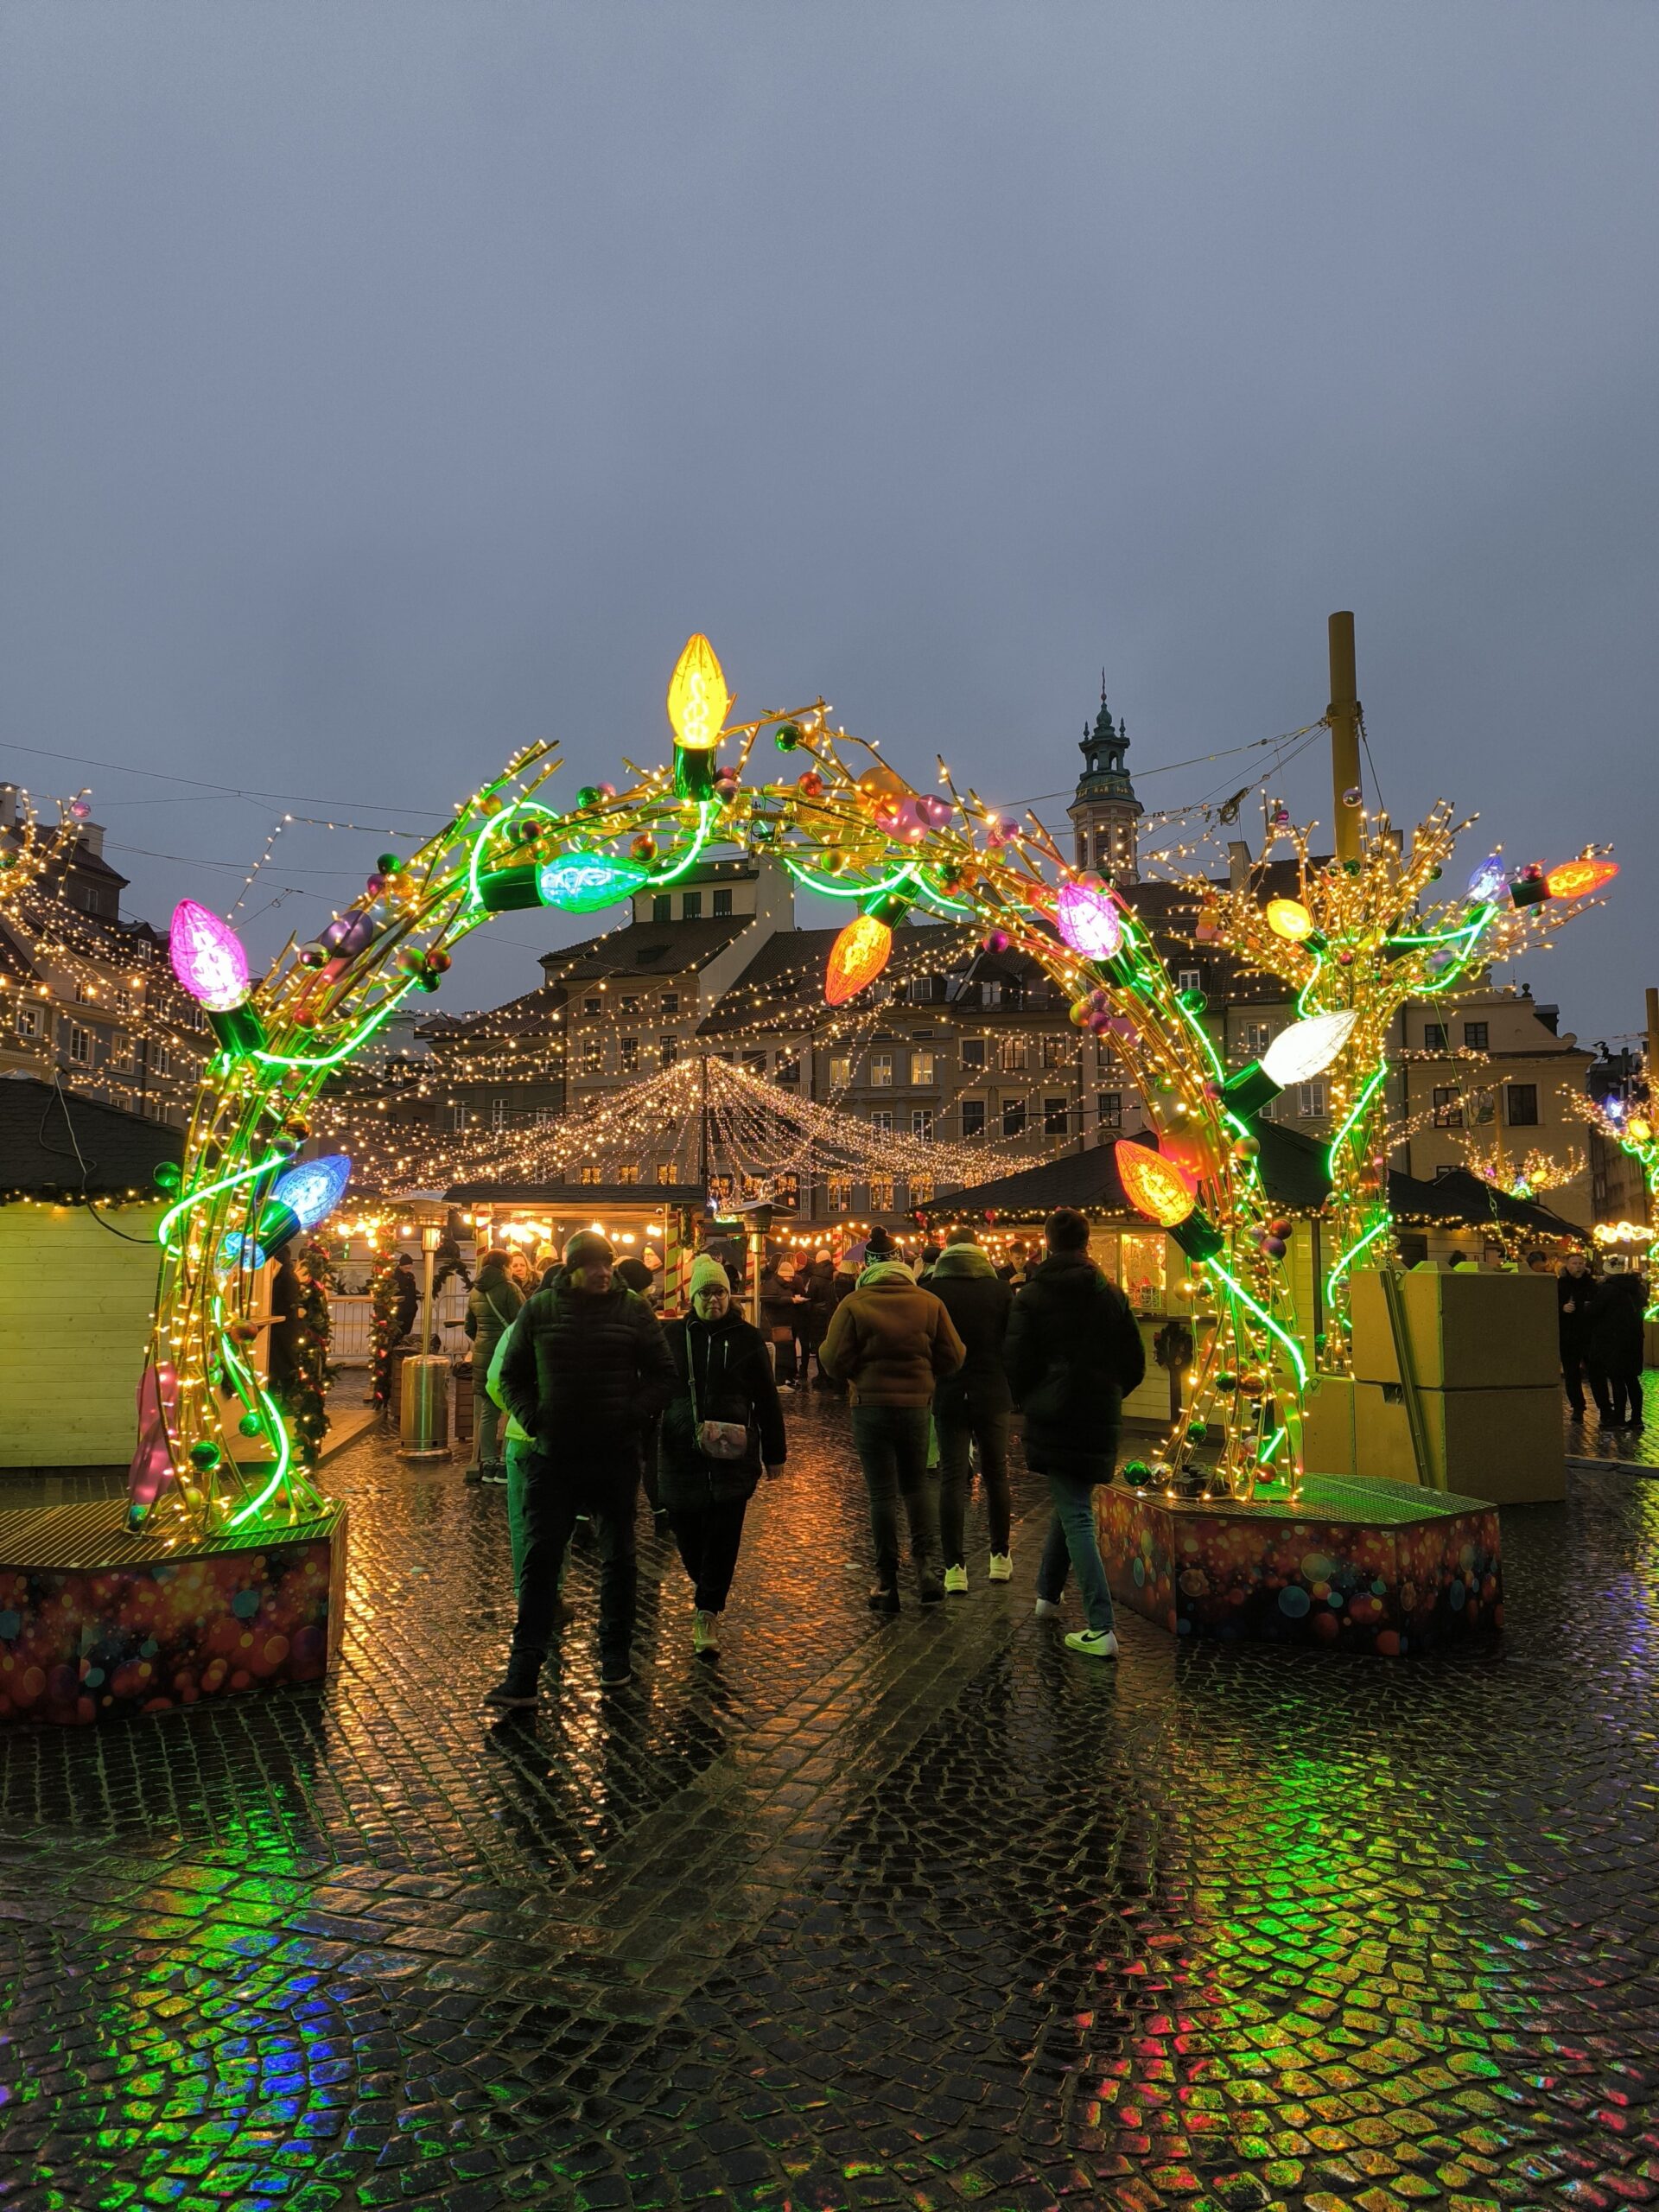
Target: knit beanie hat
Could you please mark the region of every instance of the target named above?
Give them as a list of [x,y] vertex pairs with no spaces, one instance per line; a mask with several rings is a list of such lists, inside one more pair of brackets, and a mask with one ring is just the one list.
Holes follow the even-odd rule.
[[879,1224],[870,1231],[866,1246],[867,1260],[873,1262],[880,1257],[892,1256],[895,1249],[893,1238],[885,1227]]
[[730,1285],[725,1268],[715,1260],[704,1252],[693,1261],[690,1286],[690,1294],[694,1299],[700,1290],[709,1289],[729,1292]]
[[563,1263],[569,1269],[579,1268],[598,1259],[614,1260],[613,1248],[605,1237],[593,1230],[582,1230],[574,1234],[566,1243]]

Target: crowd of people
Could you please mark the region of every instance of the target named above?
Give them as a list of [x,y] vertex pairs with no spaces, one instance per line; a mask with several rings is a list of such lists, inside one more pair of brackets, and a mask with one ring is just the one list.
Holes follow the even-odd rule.
[[967,1511],[976,1462],[990,1536],[986,1579],[1006,1585],[1014,1574],[1007,1452],[1013,1412],[1022,1412],[1026,1463],[1049,1483],[1053,1512],[1035,1578],[1036,1615],[1057,1621],[1067,1581],[1076,1573],[1085,1623],[1064,1642],[1091,1659],[1116,1656],[1112,1602],[1096,1539],[1091,1497],[1114,1469],[1122,1399],[1144,1375],[1142,1339],[1125,1298],[1089,1259],[1086,1218],[1065,1208],[1049,1217],[1042,1247],[1012,1282],[964,1227],[912,1268],[880,1229],[860,1249],[803,1269],[774,1262],[757,1286],[760,1327],[747,1319],[733,1294],[735,1255],[715,1243],[692,1262],[688,1313],[659,1319],[644,1262],[622,1259],[597,1231],[579,1231],[537,1281],[518,1255],[486,1254],[467,1299],[476,1408],[473,1479],[505,1483],[518,1611],[506,1672],[486,1700],[503,1708],[533,1708],[563,1609],[560,1590],[577,1521],[589,1524],[600,1560],[599,1656],[601,1686],[614,1690],[632,1680],[636,1607],[636,1520],[640,1483],[686,1570],[692,1649],[713,1655],[740,1559],[746,1510],[760,1482],[780,1475],[789,1455],[785,1402],[813,1363],[824,1387],[847,1392],[855,1451],[867,1492],[876,1572],[869,1607],[888,1618],[901,1612],[905,1537],[917,1602],[928,1607],[968,1593]]

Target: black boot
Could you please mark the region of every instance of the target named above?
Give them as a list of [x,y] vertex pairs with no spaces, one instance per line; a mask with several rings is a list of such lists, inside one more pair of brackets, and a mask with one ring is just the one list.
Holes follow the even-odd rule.
[[887,1616],[897,1616],[901,1611],[899,1594],[896,1586],[880,1584],[870,1592],[868,1602],[871,1611]]

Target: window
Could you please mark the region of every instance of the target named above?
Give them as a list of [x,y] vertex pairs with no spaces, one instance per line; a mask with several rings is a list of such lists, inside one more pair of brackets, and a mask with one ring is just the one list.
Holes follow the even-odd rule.
[[600,1074],[602,1065],[602,1040],[597,1033],[584,1035],[581,1042],[580,1060],[580,1073],[591,1076]]
[[621,1015],[626,1017],[633,1017],[638,1015],[640,1010],[640,1001],[638,995],[625,995],[620,999],[619,1011]]
[[659,1038],[659,1051],[661,1064],[664,1069],[677,1065],[679,1056],[679,1040],[676,1035],[666,1033]]
[[1120,1090],[1103,1090],[1096,1093],[1097,1119],[1103,1128],[1116,1129],[1122,1128],[1122,1096]]
[[1464,1042],[1465,1048],[1484,1052],[1489,1049],[1489,1024],[1484,1021],[1466,1021],[1464,1025]]
[[981,983],[981,1003],[987,1007],[994,1007],[1001,1004],[1003,986],[1001,982],[986,981]]
[[554,1110],[550,1106],[541,1105],[534,1109],[533,1120],[534,1126],[540,1128],[550,1125],[556,1118]]
[[597,1018],[602,1013],[602,998],[596,994],[586,997],[583,1001],[583,1014],[589,1018]]
[[68,1058],[73,1064],[84,1066],[92,1065],[91,1033],[80,1025],[71,1024],[68,1032]]
[[920,1208],[931,1205],[933,1199],[935,1186],[932,1177],[910,1177],[908,1184],[909,1203],[912,1208]]
[[678,992],[665,992],[661,998],[660,1011],[664,1019],[678,1016],[680,1002]]
[[962,1133],[964,1139],[976,1139],[984,1135],[986,1126],[986,1104],[982,1100],[963,1100],[961,1106]]
[[871,1211],[879,1213],[893,1211],[894,1208],[894,1186],[892,1179],[872,1179],[868,1187]]
[[1183,968],[1177,970],[1175,978],[1178,988],[1183,991],[1202,991],[1202,970],[1192,968]]
[[672,919],[672,899],[670,893],[653,894],[652,904],[652,919],[653,923],[667,923]]
[[741,1056],[741,1065],[752,1074],[760,1078],[764,1078],[766,1072],[766,1055],[764,1049],[745,1050]]
[[1446,1027],[1443,1022],[1428,1021],[1424,1024],[1424,1048],[1432,1052],[1446,1052],[1447,1044]]
[[1068,1135],[1069,1124],[1068,1101],[1063,1097],[1045,1097],[1044,1105],[1044,1128],[1046,1135],[1063,1136]]
[[38,1002],[23,1002],[17,1006],[16,1022],[18,1033],[25,1039],[37,1039],[42,1034],[42,1008]]
[[1071,1056],[1074,1047],[1067,1038],[1054,1034],[1045,1036],[1042,1041],[1042,1063],[1045,1070],[1052,1071],[1061,1068]]
[[1003,1103],[1001,1109],[1002,1135],[1006,1137],[1014,1137],[1024,1134],[1027,1115],[1024,1100],[1007,1100]]
[[111,1065],[119,1071],[130,1071],[134,1068],[135,1058],[132,1038],[124,1033],[118,1033],[113,1039],[111,1050]]
[[1506,1086],[1506,1109],[1508,1123],[1512,1127],[1535,1127],[1539,1125],[1538,1095],[1537,1086],[1533,1084],[1510,1084]]
[[618,1167],[617,1179],[619,1185],[636,1185],[640,1180],[640,1171],[638,1164],[625,1164]]
[[1495,1117],[1495,1096],[1492,1090],[1485,1089],[1474,1093],[1472,1098],[1472,1121],[1477,1127],[1492,1124]]
[[871,1087],[892,1087],[893,1083],[893,1058],[890,1052],[871,1054],[869,1080]]
[[458,1133],[464,1133],[469,1126],[471,1117],[468,1109],[463,1104],[454,1104],[451,1109],[454,1129]]
[[639,1040],[637,1037],[625,1036],[619,1039],[619,1062],[620,1071],[626,1074],[638,1072]]
[[1317,1079],[1298,1085],[1298,1115],[1302,1119],[1322,1119],[1326,1112],[1326,1086],[1323,1080]]
[[844,1090],[850,1084],[852,1078],[852,1061],[849,1056],[842,1054],[831,1054],[829,1063],[829,1083],[832,1090]]
[[677,1169],[674,1162],[670,1161],[658,1164],[656,1172],[656,1179],[658,1184],[664,1185],[672,1185],[677,1179]]
[[1022,1072],[1027,1068],[1029,1056],[1027,1041],[1023,1038],[1008,1038],[1002,1041],[1001,1063],[1004,1072]]
[[733,911],[733,893],[729,887],[716,887],[712,892],[712,912],[715,918],[731,917]]
[[682,896],[682,917],[687,921],[701,918],[702,903],[701,892],[686,892]]
[[153,1071],[159,1076],[167,1077],[172,1073],[172,1056],[170,1047],[162,1043],[152,1043],[149,1052],[149,1064]]
[[774,1079],[779,1084],[798,1084],[801,1077],[798,1054],[786,1054],[779,1058],[775,1071]]
[[881,1136],[892,1136],[893,1126],[893,1115],[890,1109],[877,1109],[870,1115],[870,1123],[873,1134]]
[[986,1041],[983,1038],[963,1039],[960,1050],[961,1065],[965,1069],[983,1069],[986,1065]]
[[910,1055],[910,1083],[912,1087],[933,1087],[937,1082],[935,1053],[931,1050],[915,1050]]
[[588,1163],[582,1166],[579,1172],[579,1181],[582,1185],[598,1185],[601,1179],[599,1166],[594,1163]]
[[1242,1034],[1242,1051],[1247,1059],[1258,1059],[1267,1051],[1272,1040],[1273,1032],[1270,1023],[1245,1023]]
[[1461,1128],[1463,1125],[1460,1093],[1457,1086],[1436,1086],[1433,1091],[1433,1126],[1438,1128]]
[[931,1142],[934,1132],[934,1114],[931,1108],[911,1109],[910,1128],[912,1138],[924,1142]]
[[850,1211],[852,1187],[850,1179],[841,1176],[830,1176],[827,1185],[827,1200],[830,1212],[844,1214]]
[[490,1110],[490,1127],[498,1130],[506,1127],[508,1120],[508,1107],[505,1098],[498,1097],[492,1100]]

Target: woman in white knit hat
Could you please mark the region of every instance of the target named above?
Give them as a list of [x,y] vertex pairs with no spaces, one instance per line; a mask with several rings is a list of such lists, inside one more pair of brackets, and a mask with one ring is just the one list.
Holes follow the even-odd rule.
[[764,1465],[769,1476],[778,1473],[787,1456],[785,1423],[767,1349],[759,1332],[736,1310],[724,1267],[704,1253],[692,1263],[690,1317],[664,1324],[679,1386],[664,1411],[661,1431],[658,1491],[694,1590],[693,1649],[702,1655],[718,1651],[720,1623],[736,1566],[747,1507]]

